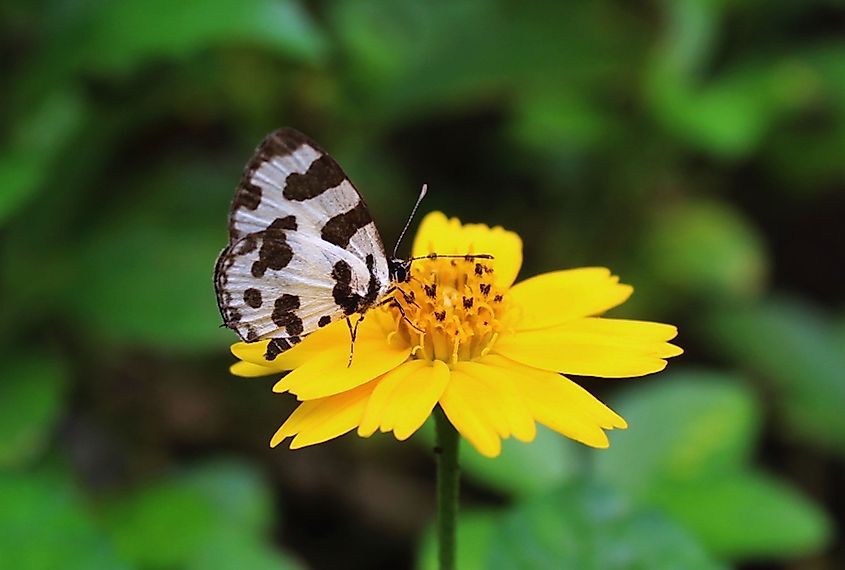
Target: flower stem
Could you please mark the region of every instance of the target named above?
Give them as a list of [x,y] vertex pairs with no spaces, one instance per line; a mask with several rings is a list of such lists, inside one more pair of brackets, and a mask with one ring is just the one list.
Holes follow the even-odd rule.
[[437,478],[437,517],[436,521],[438,544],[439,570],[455,570],[456,531],[459,488],[459,467],[458,463],[459,445],[459,435],[439,405],[435,410],[436,430]]

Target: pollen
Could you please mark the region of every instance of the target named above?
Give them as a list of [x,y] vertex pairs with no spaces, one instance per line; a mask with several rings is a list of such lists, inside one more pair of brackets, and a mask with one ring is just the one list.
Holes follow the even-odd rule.
[[456,259],[437,258],[421,260],[412,265],[410,282],[398,284],[394,302],[386,307],[393,317],[398,335],[413,347],[412,359],[439,360],[451,366],[457,362],[472,360],[486,355],[504,328],[502,317],[506,312],[507,298],[503,289],[496,286],[492,261],[469,257]]

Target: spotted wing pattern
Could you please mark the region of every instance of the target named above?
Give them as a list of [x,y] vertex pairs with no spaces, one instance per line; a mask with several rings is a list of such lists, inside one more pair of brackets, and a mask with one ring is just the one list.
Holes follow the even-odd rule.
[[247,342],[271,339],[265,358],[271,360],[315,330],[345,316],[364,311],[381,297],[389,286],[388,266],[381,238],[361,196],[336,162],[311,140],[293,129],[283,128],[269,134],[258,147],[255,155],[247,165],[233,201],[229,221],[229,243],[217,260],[214,279],[218,303],[224,323]]

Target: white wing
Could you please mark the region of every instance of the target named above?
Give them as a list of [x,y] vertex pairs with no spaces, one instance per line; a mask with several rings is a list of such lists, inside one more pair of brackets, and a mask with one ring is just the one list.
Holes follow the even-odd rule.
[[291,129],[280,129],[265,139],[248,165],[234,199],[230,219],[230,243],[218,259],[215,275],[218,302],[225,325],[234,330],[247,342],[274,338],[266,358],[271,359],[314,330],[344,316],[365,310],[379,299],[389,286],[388,266],[380,236],[360,195],[334,160],[303,135]]

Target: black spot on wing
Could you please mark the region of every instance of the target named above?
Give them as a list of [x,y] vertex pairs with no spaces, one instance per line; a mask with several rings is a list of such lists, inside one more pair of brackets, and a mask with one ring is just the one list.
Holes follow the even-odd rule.
[[296,230],[298,226],[294,215],[289,215],[282,218],[277,218],[272,222],[268,228],[268,231]]
[[373,221],[371,216],[366,206],[360,199],[358,203],[355,207],[348,211],[333,217],[323,226],[321,233],[321,237],[326,241],[346,249],[353,235],[359,230]]
[[316,197],[328,190],[337,186],[347,178],[338,164],[329,155],[323,155],[312,163],[305,173],[292,173],[286,179],[283,194],[285,198],[295,201],[303,201]]
[[300,342],[302,338],[298,336],[291,336],[293,337],[277,338],[271,339],[264,355],[265,360],[272,361],[280,354],[284,352]]
[[254,184],[249,180],[242,180],[240,185],[237,190],[232,205],[232,211],[242,208],[250,210],[256,210],[260,204],[262,196],[262,188]]
[[289,294],[283,294],[275,300],[274,309],[272,313],[272,320],[279,328],[284,328],[288,335],[293,336],[300,335],[303,331],[303,323],[301,319],[295,312],[300,306],[300,300],[298,296]]
[[351,288],[352,270],[348,263],[344,260],[340,260],[334,264],[332,275],[336,282],[332,292],[334,301],[343,310],[346,315],[350,315],[357,312],[362,305],[363,299],[360,295],[353,293]]
[[322,316],[318,321],[318,326],[320,327],[324,327],[331,323],[331,317],[329,316]]
[[234,249],[237,255],[245,255],[252,252],[257,248],[258,243],[257,237],[253,234],[249,235],[239,242],[237,248]]
[[293,251],[286,239],[286,231],[294,231],[297,227],[296,218],[292,215],[275,219],[265,231],[260,233],[262,243],[259,252],[259,259],[252,264],[251,273],[256,278],[263,277],[267,269],[280,270],[287,266],[293,257]]
[[260,308],[262,304],[262,298],[261,291],[255,288],[248,288],[244,291],[243,298],[245,303],[249,306],[253,308]]
[[301,133],[291,128],[283,128],[275,131],[266,136],[256,149],[255,154],[246,165],[235,193],[230,212],[229,229],[231,240],[240,237],[234,226],[234,214],[238,209],[257,210],[263,198],[261,187],[251,182],[255,173],[265,162],[275,157],[290,155],[303,145],[309,145],[322,154],[325,154],[320,147],[310,139]]
[[374,262],[374,258],[373,254],[367,254],[366,259],[366,264],[369,274],[368,286],[366,295],[365,296],[365,300],[367,304],[373,304],[377,299],[381,284],[375,273]]

